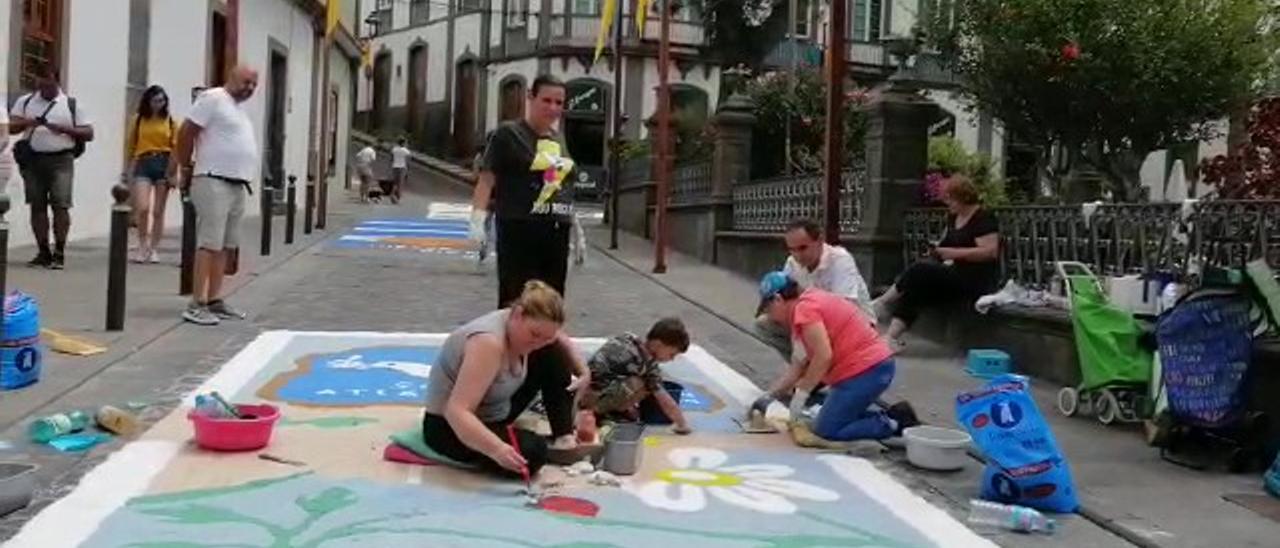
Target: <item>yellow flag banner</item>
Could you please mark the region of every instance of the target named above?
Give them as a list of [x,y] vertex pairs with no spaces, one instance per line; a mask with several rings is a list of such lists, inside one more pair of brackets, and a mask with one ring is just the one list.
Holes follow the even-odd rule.
[[598,34],[593,62],[597,62],[601,56],[612,25],[615,18],[618,7],[618,0],[605,0],[602,12],[600,29]]
[[653,0],[636,0],[636,8],[635,16],[637,29],[639,36],[644,37],[644,28],[649,8]]
[[341,0],[327,0],[326,11],[326,18],[325,33],[327,37],[332,34],[339,24],[341,11]]

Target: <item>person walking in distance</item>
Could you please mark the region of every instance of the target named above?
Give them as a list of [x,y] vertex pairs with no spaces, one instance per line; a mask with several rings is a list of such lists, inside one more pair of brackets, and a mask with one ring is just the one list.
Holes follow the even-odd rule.
[[401,190],[407,181],[408,171],[408,162],[410,155],[410,150],[406,147],[407,141],[404,137],[401,137],[391,151],[392,161],[393,181],[390,196],[392,203],[399,203],[401,196]]
[[376,150],[372,144],[368,144],[355,154],[355,167],[359,181],[358,190],[360,203],[369,203],[369,192],[372,187],[374,178],[373,165],[376,160],[377,156]]
[[224,276],[238,271],[239,231],[247,194],[260,165],[260,157],[254,130],[243,104],[255,93],[259,74],[251,68],[240,66],[231,71],[224,86],[207,90],[199,96],[179,132],[174,162],[170,164],[170,180],[176,180],[188,192],[196,211],[197,227],[197,250],[194,265],[193,300],[182,314],[186,321],[201,325],[216,325],[223,319],[242,319],[246,316],[226,303],[222,294]]
[[[15,157],[25,184],[26,200],[31,209],[31,225],[39,251],[28,265],[61,270],[65,263],[65,246],[70,229],[75,159],[84,151],[84,143],[94,140],[94,130],[89,118],[74,98],[68,96],[61,90],[59,73],[56,67],[46,66],[37,80],[36,90],[21,97],[14,103],[9,128],[10,134],[22,134],[14,146]],[[54,249],[49,246],[50,209],[53,219]]]
[[126,143],[128,161],[123,179],[127,183],[131,183],[138,242],[138,247],[134,260],[138,262],[158,263],[160,259],[157,249],[163,237],[166,205],[172,183],[168,176],[168,167],[177,136],[175,124],[169,112],[169,101],[166,91],[157,84],[146,89],[138,104],[135,117],[131,123]]
[[573,212],[572,193],[564,184],[574,168],[574,162],[567,155],[567,150],[554,128],[562,116],[566,91],[563,83],[551,76],[541,75],[534,80],[529,92],[525,119],[507,122],[498,127],[488,141],[473,196],[470,236],[474,243],[483,244],[485,235],[484,225],[491,196],[495,200],[497,241],[496,245],[499,281],[499,309],[520,295],[523,285],[531,279],[543,280],[564,295]]

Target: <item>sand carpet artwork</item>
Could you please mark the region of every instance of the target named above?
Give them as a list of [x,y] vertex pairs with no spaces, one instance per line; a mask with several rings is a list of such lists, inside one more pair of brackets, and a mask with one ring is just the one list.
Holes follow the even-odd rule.
[[341,249],[371,249],[428,252],[450,252],[460,254],[468,253],[475,246],[468,241],[469,221],[450,218],[429,218],[389,218],[364,220],[354,226],[346,233],[331,242],[330,247]]
[[[696,431],[690,436],[675,436],[662,426],[647,427],[637,473],[622,478],[622,486],[600,486],[551,466],[536,478],[547,495],[540,507],[526,507],[522,484],[443,466],[394,463],[381,459],[390,434],[414,428],[420,420],[422,395],[444,334],[300,332],[272,331],[259,336],[192,394],[217,390],[236,403],[267,402],[280,407],[282,416],[270,445],[260,452],[214,453],[195,448],[186,414],[194,397],[86,475],[76,489],[29,521],[8,546],[166,547],[515,546],[656,546],[744,547],[855,546],[993,546],[861,458],[795,448],[785,435],[743,435],[734,421],[759,390],[697,345],[665,369],[669,378],[686,386],[681,401]],[[578,339],[579,351],[588,353],[603,343],[603,339]]]

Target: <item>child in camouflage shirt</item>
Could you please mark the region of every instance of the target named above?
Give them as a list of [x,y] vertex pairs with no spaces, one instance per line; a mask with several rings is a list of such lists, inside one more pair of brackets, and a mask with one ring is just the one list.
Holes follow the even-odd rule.
[[652,327],[644,340],[631,333],[626,333],[610,339],[591,358],[588,363],[591,373],[591,390],[582,403],[599,415],[622,414],[635,419],[638,415],[637,405],[647,397],[653,396],[662,411],[674,424],[674,432],[687,435],[691,429],[678,404],[663,387],[660,364],[671,360],[688,349],[689,337],[683,323],[678,318],[666,318],[659,321]]

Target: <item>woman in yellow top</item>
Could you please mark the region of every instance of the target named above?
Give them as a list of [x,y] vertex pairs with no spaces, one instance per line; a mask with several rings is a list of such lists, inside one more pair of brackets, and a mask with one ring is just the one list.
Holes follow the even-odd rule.
[[167,176],[168,163],[176,142],[176,124],[169,114],[169,99],[164,89],[156,84],[146,89],[139,102],[136,115],[130,126],[130,132],[127,142],[128,167],[125,180],[132,181],[133,206],[139,245],[133,261],[159,263],[159,257],[156,250],[163,237],[165,211],[169,190],[173,185]]

